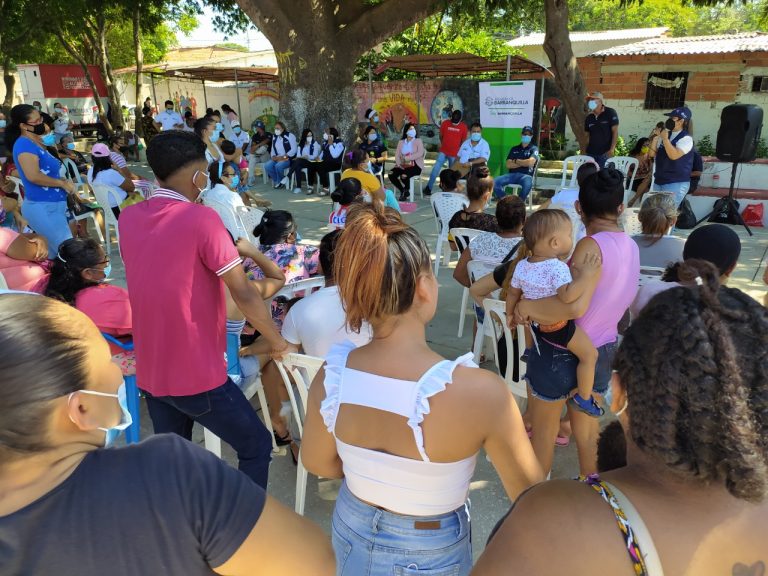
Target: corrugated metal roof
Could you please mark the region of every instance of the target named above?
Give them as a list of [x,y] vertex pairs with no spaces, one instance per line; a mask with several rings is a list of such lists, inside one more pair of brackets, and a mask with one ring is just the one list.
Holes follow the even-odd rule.
[[591,56],[649,55],[668,55],[726,53],[768,51],[768,34],[761,32],[747,32],[743,33],[692,37],[668,37],[651,39],[631,44],[609,48],[595,52]]
[[[652,28],[626,29],[619,30],[597,31],[574,31],[570,32],[570,39],[572,43],[577,42],[612,41],[613,40],[629,40],[651,38],[656,38],[661,36],[668,32],[669,28],[665,27],[656,27]],[[518,37],[507,42],[508,46],[522,47],[523,46],[539,46],[544,43],[545,33],[534,33],[527,35]]]

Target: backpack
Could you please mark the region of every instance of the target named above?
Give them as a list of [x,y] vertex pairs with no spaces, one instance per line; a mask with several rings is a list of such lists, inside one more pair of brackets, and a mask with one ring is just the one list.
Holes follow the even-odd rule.
[[725,224],[740,224],[739,213],[739,202],[736,200],[729,197],[724,197],[717,200],[714,205],[712,213],[708,220],[709,222]]
[[692,209],[688,200],[684,199],[679,208],[677,221],[675,227],[682,229],[689,229],[694,228],[697,222],[697,219]]

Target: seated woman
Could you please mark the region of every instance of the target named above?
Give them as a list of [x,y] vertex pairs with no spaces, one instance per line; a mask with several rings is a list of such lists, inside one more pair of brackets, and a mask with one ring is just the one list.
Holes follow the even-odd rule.
[[439,175],[439,186],[442,192],[453,193],[458,193],[465,194],[465,191],[458,191],[458,183],[461,178],[460,172],[448,168],[442,170]]
[[116,194],[109,194],[109,203],[115,217],[119,218],[121,204],[130,197],[131,201],[138,201],[141,197],[136,191],[132,180],[125,177],[113,167],[109,148],[104,144],[98,143],[93,146],[92,151],[93,166],[88,170],[87,177],[88,183],[92,185],[97,184],[108,185]]
[[438,287],[430,260],[430,250],[415,230],[403,223],[398,214],[377,204],[362,206],[341,235],[335,254],[334,268],[344,272],[336,280],[350,330],[359,331],[366,321],[373,327],[373,340],[359,348],[349,340],[332,347],[311,386],[301,451],[302,461],[309,472],[323,477],[343,479],[331,527],[339,575],[444,574],[468,576],[473,563],[467,498],[479,451],[485,448],[511,500],[544,477],[533,455],[516,404],[499,375],[477,368],[469,354],[450,361],[431,350],[424,336],[437,308]]
[[341,180],[353,178],[359,181],[362,187],[364,200],[369,202],[375,199],[383,203],[386,201],[386,193],[383,186],[380,181],[369,169],[370,162],[366,153],[362,150],[356,149],[345,156],[347,168],[342,173]]
[[463,251],[452,276],[463,286],[470,287],[470,280],[467,265],[470,260],[482,262],[487,265],[489,271],[509,256],[511,251],[515,249],[522,240],[522,228],[525,222],[526,214],[525,202],[516,196],[504,196],[496,205],[496,217],[498,228],[498,232],[482,232],[470,241],[467,249]]
[[[57,149],[60,159],[68,158],[74,162],[77,169],[80,174],[86,174],[89,166],[84,155],[75,149],[75,143],[73,137],[70,135],[64,135],[61,139],[57,147]],[[77,176],[68,169],[67,175],[71,180],[75,180]]]
[[362,187],[360,181],[355,178],[348,177],[341,180],[340,184],[331,195],[331,199],[338,204],[338,208],[332,211],[329,217],[329,229],[334,230],[339,230],[344,228],[346,224],[347,215],[350,205],[357,199],[362,197]]
[[[81,576],[160,574],[255,576],[290,574],[334,575],[334,557],[328,538],[318,526],[286,509],[240,472],[211,453],[173,434],[161,434],[127,447],[114,447],[115,440],[131,423],[122,374],[112,361],[106,342],[93,322],[78,310],[49,298],[20,294],[0,295],[0,421],[0,531],[4,572],[15,574],[77,574]],[[286,554],[283,544],[293,539],[301,540],[301,554]],[[74,518],[78,518],[75,540],[71,538]],[[29,542],[42,540],[46,546],[31,546]]]
[[9,289],[24,291],[42,292],[48,277],[49,265],[47,240],[43,237],[33,233],[19,233],[7,227],[0,227],[0,272]]
[[[239,171],[230,163],[222,163],[214,162],[209,165],[208,172],[211,188],[205,191],[202,200],[205,205],[211,201],[219,203],[229,207],[234,211],[239,207],[244,206],[242,198],[236,191],[238,185],[240,181]],[[239,235],[239,230],[235,229],[228,229],[231,235],[235,238]]]
[[674,262],[681,260],[685,242],[683,238],[668,235],[669,231],[673,228],[677,220],[677,210],[672,196],[668,194],[652,194],[646,199],[641,208],[638,215],[642,228],[642,234],[633,236],[640,250],[640,267],[665,267]]
[[115,134],[108,139],[108,146],[110,150],[110,156],[114,168],[127,179],[134,180],[139,180],[141,177],[131,172],[129,168],[121,147],[123,140],[123,136],[119,134]]
[[409,196],[410,182],[411,178],[419,176],[423,170],[426,151],[421,139],[417,138],[416,127],[411,123],[406,123],[403,128],[402,136],[397,146],[395,157],[395,166],[389,174],[389,179],[400,193],[398,201],[405,201]]
[[467,196],[469,200],[469,205],[453,215],[449,222],[449,228],[469,228],[496,233],[498,229],[498,224],[495,216],[484,212],[493,192],[493,179],[487,166],[478,166],[471,174],[467,182]]
[[638,166],[632,184],[632,189],[635,193],[628,203],[629,206],[633,206],[637,200],[641,198],[645,192],[649,189],[651,182],[653,166],[653,159],[650,154],[651,139],[647,137],[643,137],[638,139],[633,149],[629,152],[629,156],[638,160]]
[[[237,172],[239,176],[240,172],[240,165],[243,159],[243,150],[230,140],[223,140],[220,145],[224,160],[224,164],[227,164]],[[248,187],[238,176],[236,190],[245,205],[250,205],[250,199],[247,194]]]
[[386,144],[381,137],[375,126],[369,124],[363,131],[362,142],[358,147],[367,154],[371,164],[371,172],[377,176],[382,172],[387,156],[387,151]]
[[[611,409],[615,412],[626,438],[625,465],[611,471],[579,478],[551,480],[535,487],[519,498],[480,558],[473,576],[507,576],[512,565],[519,574],[563,574],[585,576],[599,573],[619,576],[660,574],[708,576],[764,573],[765,532],[768,527],[768,453],[765,448],[768,386],[764,372],[768,359],[768,311],[741,291],[719,285],[718,272],[711,264],[690,260],[679,267],[680,276],[691,284],[688,288],[676,287],[654,297],[626,332],[613,364]],[[555,554],[530,553],[555,534],[569,534]]]
[[314,163],[310,166],[309,177],[309,181],[313,181],[316,174],[320,179],[320,183],[322,187],[320,195],[325,196],[329,194],[329,175],[330,173],[341,169],[343,159],[342,158],[345,147],[343,142],[340,138],[338,130],[334,127],[328,127],[323,134],[324,141],[320,152],[319,161]]
[[[304,174],[303,170],[307,169],[307,177],[309,177],[312,165],[311,163],[317,161],[320,156],[321,150],[321,145],[314,140],[313,134],[310,129],[303,129],[298,145],[298,149],[296,157],[291,160],[290,168],[287,176],[290,182],[292,175],[296,180],[293,192],[297,194],[301,192]],[[312,186],[313,182],[307,181],[307,195],[311,195],[313,191]]]

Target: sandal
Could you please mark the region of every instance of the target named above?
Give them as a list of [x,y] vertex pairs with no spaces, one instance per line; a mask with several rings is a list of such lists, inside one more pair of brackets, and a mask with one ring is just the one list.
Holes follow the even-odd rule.
[[274,438],[276,443],[278,447],[286,446],[292,443],[292,439],[289,430],[283,436],[279,436],[276,431],[273,431]]
[[570,437],[568,436],[562,436],[558,434],[555,440],[555,445],[561,447],[565,447],[569,446],[570,442]]

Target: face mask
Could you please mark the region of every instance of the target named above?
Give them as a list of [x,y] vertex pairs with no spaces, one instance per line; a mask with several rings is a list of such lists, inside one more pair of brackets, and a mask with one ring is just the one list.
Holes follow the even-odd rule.
[[240,184],[240,176],[238,175],[236,175],[232,177],[232,188],[237,188]]
[[274,134],[277,136],[278,136],[282,135],[283,131],[282,129],[277,128],[274,130]]
[[69,150],[75,150],[75,143],[71,142],[69,143],[67,143],[66,148]]
[[368,134],[367,139],[372,142],[376,140],[377,139],[377,135],[375,131],[373,131]]
[[379,123],[379,117],[380,116],[377,115],[373,116],[373,122],[377,123],[378,121]]
[[173,112],[173,107],[166,107],[166,111],[171,112]]
[[35,105],[34,108],[39,111],[41,111],[41,105]]
[[313,137],[311,135],[307,135],[306,139],[306,143],[309,144],[311,144],[313,141]]
[[223,131],[223,125],[221,122],[217,122],[215,126],[215,129],[219,132]]
[[215,130],[211,133],[210,138],[210,140],[213,142],[217,142],[220,137],[220,132],[219,130]]
[[479,142],[481,139],[481,133],[472,133],[470,139],[474,142]]
[[107,264],[107,265],[103,270],[104,276],[103,280],[105,280],[109,278],[111,274],[111,262]]
[[45,133],[45,126],[43,123],[39,123],[41,124],[34,125],[32,131],[32,133],[36,135],[41,136]]
[[239,135],[241,132],[242,131],[240,127],[234,127],[233,130],[236,135]]
[[326,133],[323,134],[323,139],[324,141],[328,141],[329,137],[330,136]]
[[55,145],[55,134],[51,133],[49,133],[42,137],[42,144],[47,147],[49,147]]
[[[204,172],[197,170],[193,176],[192,182],[195,187],[199,190],[199,193],[194,202],[198,202],[204,193],[209,190],[210,186],[210,178],[208,174]],[[198,174],[203,174],[206,178],[206,185],[202,188],[198,187],[196,183],[195,184]]]
[[674,130],[675,128],[676,122],[672,118],[668,118],[665,123],[665,128],[669,130]]
[[406,134],[407,134],[407,136],[412,138],[416,136],[416,132],[415,129],[409,129]]
[[648,153],[649,149],[649,147],[645,146],[644,145],[641,149],[641,153],[644,154]]
[[[121,420],[118,424],[110,428],[105,428],[101,427],[98,429],[106,432],[105,441],[105,448],[113,443],[122,431],[129,427],[132,423],[132,417],[127,406],[127,399],[124,381],[119,387],[116,394],[112,394],[82,389],[80,393],[95,395],[95,396],[112,397],[117,398],[122,412]],[[72,394],[68,397],[71,398]]]
[[593,111],[597,109],[598,107],[598,102],[595,100],[590,100],[589,102],[588,100],[587,106],[590,111]]
[[530,144],[530,143],[532,140],[532,136],[530,135],[522,135],[521,140],[522,143],[525,144]]
[[6,128],[7,122],[6,120],[0,120],[0,128]]
[[64,110],[60,108],[55,108],[54,111],[57,114],[63,115],[64,114]]
[[368,160],[367,167],[367,171],[373,173],[372,163],[369,161]]

